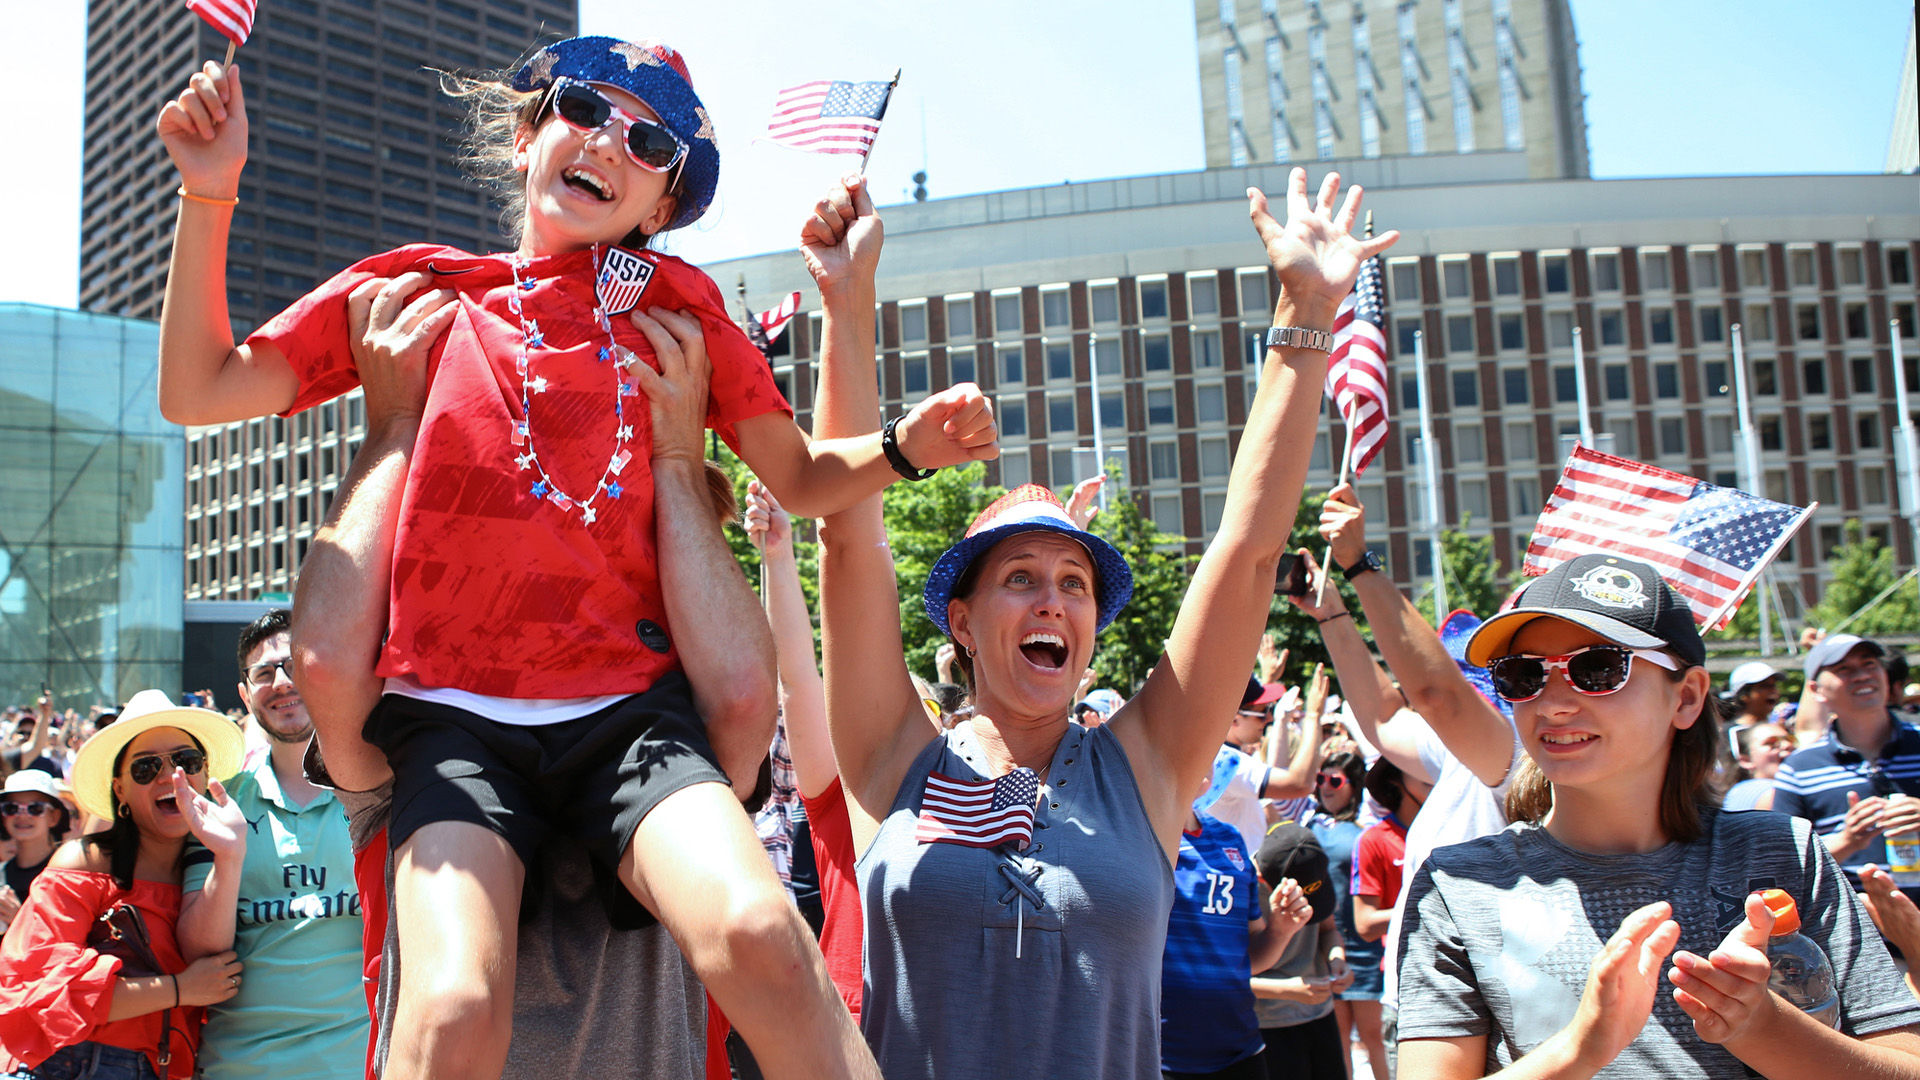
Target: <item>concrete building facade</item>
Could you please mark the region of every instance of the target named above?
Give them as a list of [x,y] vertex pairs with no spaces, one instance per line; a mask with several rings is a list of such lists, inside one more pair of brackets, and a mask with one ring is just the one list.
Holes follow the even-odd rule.
[[[1916,263],[1920,263],[1920,191],[1908,177],[1868,176],[1595,181],[1530,179],[1531,154],[1519,151],[1328,163],[1366,186],[1378,226],[1404,233],[1388,258],[1390,373],[1396,389],[1391,441],[1359,486],[1394,579],[1415,587],[1432,572],[1418,526],[1427,493],[1408,454],[1418,426],[1411,334],[1425,331],[1445,520],[1492,538],[1504,570],[1515,566],[1563,460],[1562,437],[1577,432],[1571,329],[1583,327],[1592,421],[1620,453],[1718,483],[1736,484],[1730,333],[1737,322],[1745,329],[1767,496],[1822,508],[1783,561],[1792,608],[1817,602],[1827,552],[1853,517],[1912,565],[1911,529],[1895,493],[1890,319],[1900,319],[1909,378],[1915,375]],[[882,396],[890,414],[951,383],[974,379],[996,398],[1006,439],[988,482],[1066,485],[1090,472],[1096,399],[1105,451],[1162,530],[1189,537],[1196,552],[1216,529],[1277,286],[1246,218],[1245,187],[1282,191],[1287,167],[1262,166],[1031,189],[887,208],[880,311]],[[708,267],[724,283],[744,274],[752,302],[764,306],[793,288],[813,297],[798,256],[778,253]],[[793,350],[775,369],[803,416],[811,400],[818,311],[796,322]],[[1331,422],[1314,443],[1310,484],[1331,486],[1344,432]]]

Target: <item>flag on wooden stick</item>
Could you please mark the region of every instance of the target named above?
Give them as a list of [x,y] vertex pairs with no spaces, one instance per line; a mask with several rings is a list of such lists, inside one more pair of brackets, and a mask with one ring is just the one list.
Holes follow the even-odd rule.
[[858,154],[864,159],[870,151],[898,79],[898,74],[891,82],[812,81],[789,88],[779,93],[765,138],[792,148],[817,153]]
[[258,0],[186,0],[185,6],[205,21],[225,37],[235,46],[244,45],[250,35],[258,5]]

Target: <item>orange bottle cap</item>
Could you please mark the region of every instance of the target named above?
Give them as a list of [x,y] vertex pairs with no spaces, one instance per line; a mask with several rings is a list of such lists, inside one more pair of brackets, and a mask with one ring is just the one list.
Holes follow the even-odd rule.
[[1771,932],[1772,937],[1797,932],[1801,925],[1795,902],[1786,891],[1779,889],[1767,889],[1759,893],[1763,903],[1774,916],[1775,922]]

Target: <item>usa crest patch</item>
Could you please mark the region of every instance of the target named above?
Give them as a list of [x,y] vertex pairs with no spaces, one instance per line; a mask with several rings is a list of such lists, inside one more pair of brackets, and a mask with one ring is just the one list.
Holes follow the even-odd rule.
[[1245,864],[1243,855],[1240,849],[1236,847],[1226,847],[1222,849],[1226,858],[1232,863],[1236,870],[1245,870]]
[[611,315],[622,314],[634,309],[649,283],[655,268],[651,261],[623,248],[611,247],[607,252],[596,281],[596,295],[604,311]]

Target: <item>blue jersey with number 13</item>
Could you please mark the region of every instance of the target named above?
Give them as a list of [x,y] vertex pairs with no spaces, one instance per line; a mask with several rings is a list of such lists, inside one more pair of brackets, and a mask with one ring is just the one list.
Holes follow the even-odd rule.
[[1239,830],[1201,812],[1199,834],[1183,833],[1175,876],[1175,897],[1169,922],[1162,972],[1162,1069],[1173,1072],[1215,1072],[1259,1052],[1263,1046],[1250,986],[1249,923],[1261,917],[1251,855]]

